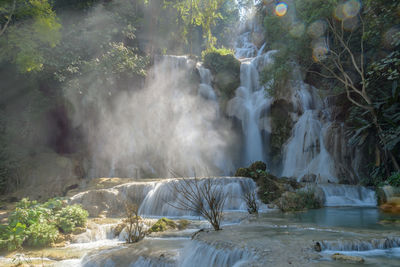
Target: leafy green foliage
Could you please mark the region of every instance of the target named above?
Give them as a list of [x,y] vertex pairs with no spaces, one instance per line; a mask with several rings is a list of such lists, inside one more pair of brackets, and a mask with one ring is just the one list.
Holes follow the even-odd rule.
[[30,225],[28,229],[27,230],[27,238],[26,242],[28,246],[39,247],[47,246],[54,242],[59,234],[58,230],[56,226],[46,221],[39,221]]
[[8,219],[8,225],[0,225],[0,248],[6,248],[9,250],[14,250],[20,248],[24,245],[39,247],[49,245],[54,242],[59,234],[59,229],[65,233],[70,233],[74,231],[75,227],[84,227],[88,216],[88,212],[78,205],[67,206],[61,199],[51,199],[42,204],[35,202],[25,198],[17,203],[15,210],[10,215]]
[[57,213],[57,225],[63,233],[72,233],[76,226],[77,227],[81,227],[85,226],[88,215],[88,212],[85,210],[79,205],[71,205],[73,206],[68,206],[60,210],[61,211]]
[[[47,0],[24,0],[17,1],[13,9],[10,1],[1,1],[0,12],[0,24],[4,30],[0,36],[0,46],[3,48],[0,53],[0,60],[5,60],[14,62],[19,68],[21,72],[27,72],[38,71],[43,68],[44,58],[41,48],[43,46],[53,47],[57,45],[61,37],[60,32],[61,25],[58,20],[50,4]],[[6,22],[10,17],[12,21],[8,24]]]
[[202,52],[202,57],[204,66],[210,70],[214,76],[214,82],[217,90],[219,91],[223,98],[229,99],[233,96],[235,91],[240,84],[240,62],[235,58],[232,50],[224,48],[217,49],[211,48]]
[[289,79],[293,69],[293,65],[290,62],[288,55],[288,50],[283,49],[274,54],[273,59],[274,57],[274,63],[265,67],[260,74],[260,80],[261,84],[264,84],[268,94],[274,97],[278,92],[284,88],[286,84]]
[[0,249],[2,248],[6,248],[10,251],[18,249],[22,247],[22,245],[26,238],[26,225],[21,223],[16,223],[15,226],[9,225],[8,226],[4,225],[0,225]]
[[391,174],[392,175],[388,177],[387,182],[390,185],[396,187],[400,187],[400,172],[394,172]]

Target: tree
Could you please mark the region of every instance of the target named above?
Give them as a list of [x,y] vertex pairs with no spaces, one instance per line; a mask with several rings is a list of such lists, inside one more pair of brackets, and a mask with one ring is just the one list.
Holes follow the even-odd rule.
[[48,0],[4,0],[0,2],[0,45],[2,49],[0,52],[0,60],[10,61],[16,63],[21,72],[39,71],[43,68],[44,59],[41,48],[44,46],[54,47],[58,44],[61,37],[60,30],[61,26]]
[[222,218],[224,205],[226,196],[221,187],[217,183],[217,178],[208,178],[200,179],[196,177],[194,178],[182,178],[171,182],[171,190],[175,196],[175,201],[169,204],[175,208],[182,210],[190,211],[199,214],[209,222],[216,231],[221,230],[220,226]]
[[[329,18],[325,19],[326,24],[331,35],[331,40],[325,38],[325,44],[314,48],[313,57],[317,64],[322,67],[322,71],[317,71],[309,70],[310,73],[314,73],[328,79],[334,79],[343,85],[346,95],[348,100],[357,107],[365,111],[370,115],[371,121],[376,130],[378,138],[382,145],[384,152],[390,159],[396,171],[400,171],[399,165],[395,157],[387,145],[387,142],[379,120],[379,116],[374,102],[371,97],[371,92],[368,88],[365,65],[365,40],[364,36],[365,32],[365,27],[362,14],[360,13],[355,17],[360,21],[361,27],[359,28],[352,26],[346,26],[345,23],[350,23],[344,19],[339,21],[335,18]],[[354,41],[358,42],[358,46],[353,44]]]
[[135,243],[140,241],[141,240],[145,237],[145,230],[144,232],[141,220],[142,221],[141,217],[138,214],[138,207],[136,204],[126,203],[125,206],[125,217],[124,222],[126,223],[127,237],[126,239],[127,243]]

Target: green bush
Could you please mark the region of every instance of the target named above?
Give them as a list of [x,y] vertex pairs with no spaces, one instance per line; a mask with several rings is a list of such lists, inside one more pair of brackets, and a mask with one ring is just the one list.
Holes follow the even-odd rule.
[[9,224],[14,227],[18,223],[24,224],[28,226],[40,220],[46,219],[50,218],[52,214],[51,210],[44,207],[44,205],[40,205],[35,201],[30,201],[27,197],[18,202],[15,209],[9,217]]
[[49,245],[55,241],[59,233],[57,227],[54,225],[47,222],[41,221],[43,222],[37,222],[31,225],[30,226],[27,230],[27,243],[29,246],[40,247]]
[[0,248],[6,248],[9,250],[13,250],[21,248],[23,244],[39,247],[48,245],[55,241],[59,233],[59,229],[65,233],[70,233],[74,231],[75,227],[81,227],[85,225],[88,216],[88,212],[78,205],[62,207],[66,204],[60,199],[52,199],[42,204],[24,198],[17,204],[15,209],[8,218],[8,225],[0,225]]
[[209,69],[214,76],[214,84],[216,88],[223,98],[228,99],[232,98],[234,96],[235,90],[239,87],[240,83],[240,61],[235,58],[233,51],[228,49],[223,48],[219,49],[211,48],[202,52],[202,58],[204,66]]
[[391,176],[388,177],[387,182],[390,185],[396,187],[400,187],[400,172],[393,172]]
[[88,215],[88,212],[85,210],[79,205],[72,205],[64,208],[60,210],[60,211],[57,215],[57,226],[65,233],[71,233],[75,228],[76,227],[81,227],[85,226]]
[[9,225],[0,225],[0,249],[5,248],[6,248],[10,251],[18,249],[22,247],[22,245],[26,238],[26,225],[24,224],[18,223],[13,227]]

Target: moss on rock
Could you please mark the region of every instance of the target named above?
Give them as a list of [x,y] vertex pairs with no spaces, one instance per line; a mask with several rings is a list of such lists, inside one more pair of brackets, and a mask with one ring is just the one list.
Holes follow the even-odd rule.
[[235,176],[245,177],[249,177],[253,179],[257,184],[259,188],[258,195],[262,202],[267,203],[272,203],[276,200],[281,197],[284,192],[288,191],[293,192],[297,189],[302,187],[298,182],[292,179],[286,178],[279,178],[265,171],[266,169],[266,164],[260,161],[252,163],[249,168],[240,168],[236,171]]
[[251,177],[250,170],[247,168],[238,168],[234,176],[239,177]]
[[274,202],[281,210],[285,212],[290,211],[299,211],[309,209],[316,209],[322,207],[322,203],[315,195],[314,190],[301,190],[294,192],[287,192],[283,193],[281,197]]
[[174,222],[174,221],[164,217],[160,219],[153,225],[152,225],[148,231],[150,233],[157,232],[161,232],[165,231],[169,229],[177,229],[178,227],[177,223]]
[[251,171],[255,172],[259,170],[264,171],[266,171],[267,166],[266,165],[264,162],[260,161],[255,161],[257,162],[252,163],[249,168]]

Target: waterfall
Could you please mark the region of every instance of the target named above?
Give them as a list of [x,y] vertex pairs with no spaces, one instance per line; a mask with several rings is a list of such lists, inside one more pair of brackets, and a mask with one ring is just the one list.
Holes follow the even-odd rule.
[[[139,214],[147,216],[166,216],[170,217],[189,216],[198,216],[198,214],[185,210],[180,210],[173,207],[176,206],[177,197],[173,190],[172,185],[175,182],[182,183],[182,179],[160,179],[162,180],[152,181],[134,182],[121,185],[109,189],[93,190],[80,193],[72,197],[70,201],[71,204],[81,204],[84,208],[88,210],[91,216],[97,216],[101,213],[106,212],[108,216],[119,216],[123,215],[124,205],[127,201],[139,204]],[[220,188],[226,197],[224,208],[225,211],[246,211],[247,207],[246,203],[243,197],[246,192],[256,190],[256,184],[252,179],[235,177],[225,177],[221,178],[199,178],[199,186],[211,179],[213,186]]]
[[361,186],[348,185],[336,184],[319,184],[316,186],[323,191],[325,200],[325,206],[368,206],[375,207],[377,204],[376,196],[374,191]]
[[320,100],[318,96],[313,97],[312,92],[309,91],[309,87],[300,80],[298,80],[295,87],[296,91],[293,95],[293,101],[296,105],[298,109],[302,114],[294,126],[292,136],[289,140],[284,149],[284,155],[282,176],[289,177],[294,177],[300,181],[311,174],[315,176],[314,182],[331,182],[335,183],[339,181],[336,177],[335,168],[333,160],[325,146],[324,136],[329,124],[322,123],[319,117],[320,112],[317,108]]
[[149,71],[144,84],[139,88],[115,92],[113,96],[84,95],[77,106],[77,114],[86,114],[74,118],[76,125],[82,125],[84,133],[87,137],[91,159],[88,163],[88,173],[93,177],[168,177],[171,169],[184,176],[205,175],[228,175],[235,171],[229,151],[235,139],[235,133],[231,132],[230,123],[220,113],[216,94],[211,86],[212,79],[210,71],[185,56],[176,56],[168,55],[156,57],[154,65]]

